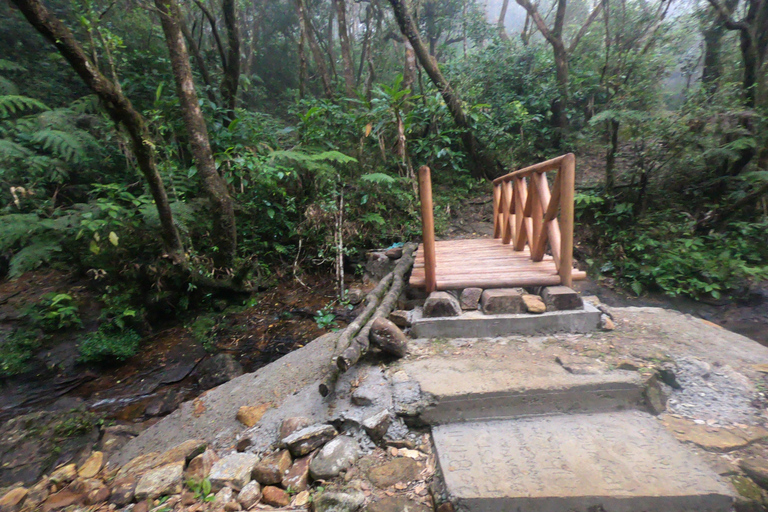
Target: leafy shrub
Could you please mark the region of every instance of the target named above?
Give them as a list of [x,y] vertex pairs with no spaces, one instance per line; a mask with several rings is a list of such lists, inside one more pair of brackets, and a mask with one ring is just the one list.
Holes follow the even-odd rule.
[[41,345],[41,341],[38,335],[31,331],[24,329],[17,329],[10,334],[0,346],[0,378],[5,378],[21,374],[28,370],[28,362],[33,356],[35,351],[39,349]]
[[42,300],[30,309],[29,315],[33,322],[42,328],[47,331],[54,331],[82,325],[78,312],[78,306],[74,301],[72,296],[62,293],[50,293],[43,296]]
[[98,330],[85,336],[79,344],[80,361],[87,363],[108,363],[118,361],[125,361],[137,353],[141,339],[141,336],[135,331],[130,329],[122,330],[117,330],[103,327]]

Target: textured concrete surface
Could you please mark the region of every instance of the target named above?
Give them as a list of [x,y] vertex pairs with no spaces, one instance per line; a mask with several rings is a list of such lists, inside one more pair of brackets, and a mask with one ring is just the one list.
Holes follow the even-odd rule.
[[731,491],[703,462],[677,442],[653,416],[635,411],[583,415],[562,415],[515,420],[454,424],[435,427],[433,432],[440,464],[448,490],[469,512],[586,512],[596,510],[608,512],[728,512],[731,508]]
[[401,368],[418,384],[429,405],[420,413],[420,418],[430,424],[437,424],[484,419],[493,419],[546,414],[609,411],[645,407],[643,392],[646,378],[635,372],[615,371],[598,374],[576,375],[568,372],[552,358],[517,351],[514,358],[465,358],[437,357],[407,362]]
[[426,318],[414,313],[412,332],[415,338],[461,338],[465,337],[490,338],[515,334],[526,335],[549,334],[561,332],[584,333],[596,330],[600,324],[600,311],[589,303],[584,303],[584,310],[555,311],[539,314],[510,314],[486,315],[479,311],[466,311],[457,317]]

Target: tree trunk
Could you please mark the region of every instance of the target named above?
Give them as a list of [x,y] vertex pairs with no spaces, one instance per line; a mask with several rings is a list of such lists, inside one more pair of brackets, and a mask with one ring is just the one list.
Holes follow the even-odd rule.
[[182,263],[185,259],[184,250],[178,231],[175,226],[167,195],[156,165],[154,147],[150,134],[140,113],[135,110],[130,101],[116,85],[99,72],[97,68],[88,58],[86,54],[69,29],[46,9],[38,0],[11,0],[35,29],[57,48],[60,53],[84,82],[99,98],[115,123],[123,125],[129,135],[138,166],[145,178],[156,205],[161,225],[161,234],[164,248],[173,261]]
[[507,13],[508,6],[509,0],[503,0],[501,10],[497,24],[497,29],[499,33],[500,38],[504,41],[508,41],[509,37],[506,31],[505,26],[505,20]]
[[239,28],[237,22],[235,0],[222,0],[222,9],[224,21],[227,32],[227,57],[224,66],[221,87],[221,93],[224,106],[227,111],[227,116],[231,122],[236,116],[234,112],[237,102],[237,96],[240,74],[240,37]]
[[388,0],[393,8],[396,19],[402,33],[410,42],[420,63],[441,94],[454,121],[461,130],[462,143],[470,157],[473,177],[492,179],[504,173],[504,168],[500,161],[486,149],[484,145],[476,138],[461,105],[461,101],[443,75],[421,39],[406,4],[407,0]]
[[333,99],[334,95],[332,82],[325,62],[325,59],[315,36],[304,0],[296,0],[299,21],[303,26],[303,31],[313,56],[321,80],[325,95],[329,99]]
[[342,58],[344,67],[344,77],[347,96],[351,98],[355,96],[355,84],[354,67],[348,33],[346,18],[346,4],[345,0],[336,0],[337,15],[337,19]]
[[619,121],[615,120],[610,120],[608,123],[609,147],[606,156],[605,181],[605,189],[609,196],[612,193],[615,186],[615,158],[618,151],[618,143]]
[[366,13],[365,24],[365,31],[356,78],[356,85],[360,83],[364,67],[367,60],[367,55],[369,50],[370,40],[372,32],[372,22],[373,6],[368,6]]
[[413,92],[413,85],[416,79],[416,56],[413,47],[407,39],[404,41],[405,55],[405,60],[403,74],[402,88],[411,90],[411,95]]
[[182,18],[180,21],[180,26],[186,41],[191,51],[201,76],[206,86],[206,94],[208,98],[212,103],[216,104],[217,100],[213,88],[212,82],[204,59],[196,43],[192,34]]
[[[299,12],[299,17],[300,35],[298,47],[299,63],[299,99],[304,99],[306,94],[306,86],[308,70],[306,50],[306,24],[300,9]],[[297,3],[301,1],[297,0]]]
[[566,110],[569,103],[569,80],[568,57],[566,50],[561,44],[554,44],[553,48],[556,70],[556,79],[559,93],[558,98],[552,103],[553,121],[553,125],[560,133],[560,137],[568,129],[569,123]]
[[236,250],[236,230],[233,204],[225,182],[218,174],[210,146],[207,128],[199,104],[189,62],[189,57],[179,25],[179,10],[175,0],[155,0],[155,5],[160,14],[160,19],[169,52],[174,77],[183,117],[190,141],[191,149],[211,205],[211,211],[213,219],[213,229],[212,238],[218,249],[214,257],[215,265],[220,268],[231,268]]
[[702,76],[701,80],[704,87],[709,94],[713,94],[718,89],[718,82],[722,73],[722,65],[720,57],[722,46],[722,41],[725,31],[725,27],[722,21],[718,16],[711,23],[703,32],[704,46],[704,58]]

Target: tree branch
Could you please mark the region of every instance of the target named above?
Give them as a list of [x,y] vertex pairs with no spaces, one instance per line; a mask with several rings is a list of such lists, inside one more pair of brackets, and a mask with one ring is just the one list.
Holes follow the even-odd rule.
[[535,6],[531,4],[529,0],[515,0],[519,5],[524,8],[534,22],[538,29],[550,44],[556,44],[556,39],[548,27]]
[[574,52],[580,41],[587,32],[589,28],[598,15],[601,11],[605,0],[601,0],[598,4],[593,10],[581,28],[572,41],[567,51],[570,56]]
[[217,27],[215,18],[211,12],[205,6],[200,0],[194,0],[195,4],[199,7],[208,20],[211,27],[212,33],[215,40],[222,64],[222,68],[226,70],[227,62],[226,53],[220,38]]
[[708,0],[709,2],[717,12],[727,29],[731,30],[748,31],[749,28],[746,22],[742,20],[737,21],[732,18],[732,13],[717,0]]

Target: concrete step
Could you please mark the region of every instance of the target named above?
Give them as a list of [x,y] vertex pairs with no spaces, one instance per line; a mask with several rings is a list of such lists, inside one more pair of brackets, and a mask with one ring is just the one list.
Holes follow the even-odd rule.
[[479,311],[466,311],[456,317],[447,317],[427,318],[423,317],[420,310],[415,310],[412,320],[412,335],[417,338],[491,338],[516,334],[529,336],[562,332],[577,333],[586,333],[599,329],[601,312],[590,303],[584,302],[584,309],[548,312],[541,314],[509,314],[487,315]]
[[413,381],[417,382],[428,404],[420,413],[420,417],[425,423],[433,425],[457,422],[533,416],[549,414],[599,412],[633,409],[646,409],[645,391],[647,378],[636,372],[620,371],[607,371],[583,375],[570,373],[551,358],[521,355],[516,358],[495,359],[487,358],[431,358],[409,362],[403,365],[403,369]]
[[725,512],[731,511],[732,495],[728,487],[699,459],[675,440],[653,416],[637,411],[581,415],[558,415],[524,419],[450,424],[433,427],[433,434],[439,462],[449,494],[458,500],[461,510],[472,512]]

